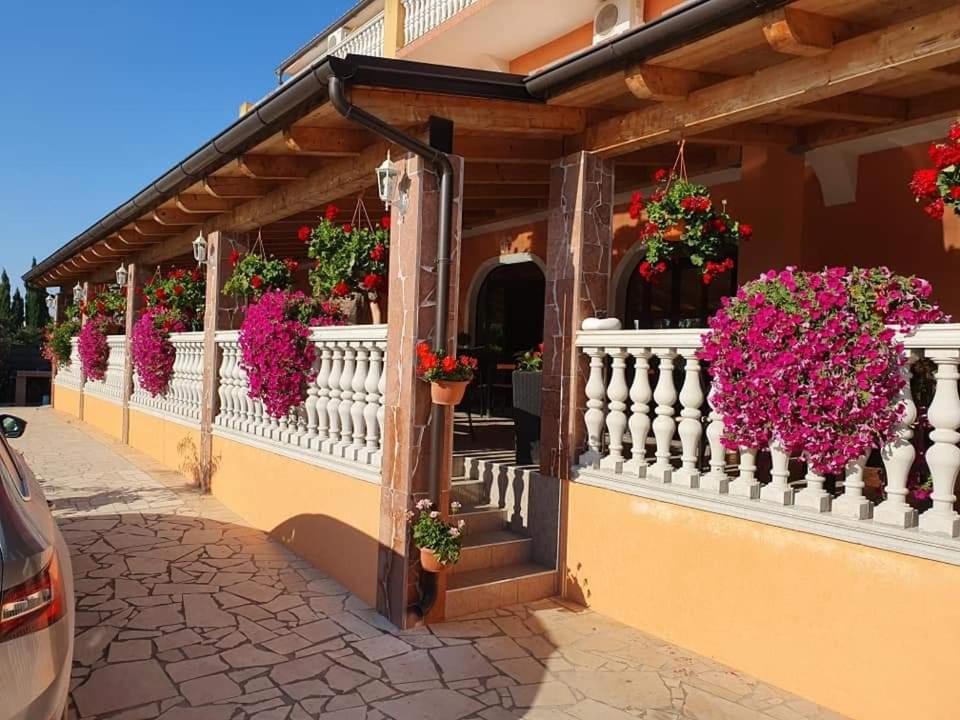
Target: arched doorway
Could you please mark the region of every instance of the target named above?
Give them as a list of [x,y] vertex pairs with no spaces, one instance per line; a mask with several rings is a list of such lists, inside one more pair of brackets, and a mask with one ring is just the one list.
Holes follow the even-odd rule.
[[636,270],[643,257],[641,252],[633,257],[624,258],[626,277],[620,277],[621,290],[617,298],[624,329],[649,329],[706,327],[708,318],[720,308],[723,296],[734,295],[737,289],[736,270],[722,274],[708,285],[703,284],[701,272],[686,259],[672,263],[664,274],[658,275],[655,282],[644,280]]
[[544,273],[536,263],[529,262],[498,264],[487,273],[477,292],[474,314],[474,343],[486,349],[495,361],[511,361],[516,354],[531,349],[543,340],[543,316],[545,285]]

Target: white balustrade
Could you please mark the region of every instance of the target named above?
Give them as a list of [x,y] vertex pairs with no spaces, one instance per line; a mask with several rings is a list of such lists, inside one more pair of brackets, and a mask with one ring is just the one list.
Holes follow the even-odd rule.
[[404,31],[405,43],[408,44],[421,37],[448,20],[478,0],[403,0],[405,12],[404,18]]
[[[159,396],[153,396],[140,386],[136,372],[134,372],[134,387],[130,402],[132,407],[146,410],[194,425],[199,423],[201,411],[203,371],[203,332],[171,333],[170,340],[176,352],[171,375],[166,392]],[[222,383],[219,393],[223,398],[224,388]],[[224,377],[221,373],[221,384]]]
[[55,380],[55,384],[64,387],[74,389],[78,389],[82,387],[81,372],[81,363],[78,350],[78,341],[76,337],[71,338],[71,345],[70,362],[67,364],[58,364]]
[[242,366],[238,332],[217,332],[217,344],[222,354],[220,369],[219,411],[215,418],[215,426],[231,437],[254,439],[301,458],[331,459],[332,463],[366,467],[375,472],[380,467],[382,455],[383,400],[385,377],[386,325],[381,325],[315,328],[310,335],[316,351],[313,369],[316,373],[315,381],[308,386],[306,400],[286,416],[278,419],[270,417],[261,401],[249,398],[247,380]]
[[87,379],[84,386],[84,392],[118,403],[122,403],[123,387],[123,379],[126,339],[125,335],[107,335],[108,355],[106,371],[102,380],[95,380]]
[[[864,471],[868,455],[855,460],[835,479],[837,491],[830,493],[831,479],[814,471],[801,457],[791,457],[776,440],[761,450],[770,457],[758,470],[758,448],[739,447],[739,466],[727,465],[723,417],[713,408],[714,388],[707,394],[709,369],[698,357],[703,330],[623,331],[581,331],[576,345],[589,360],[589,373],[584,390],[586,397],[584,451],[579,460],[578,476],[587,480],[615,481],[619,487],[680,498],[685,502],[726,512],[734,505],[743,516],[771,518],[779,524],[783,517],[817,519],[816,529],[834,525],[842,535],[859,526],[873,539],[879,534],[907,544],[910,537],[925,536],[924,549],[938,542],[960,542],[960,516],[955,509],[957,476],[960,472],[960,371],[960,324],[921,326],[912,336],[898,336],[913,362],[923,356],[936,365],[935,392],[927,416],[932,429],[925,457],[933,487],[931,508],[920,513],[908,503],[908,477],[917,457],[912,443],[918,411],[910,391],[910,368],[903,367],[903,386],[897,401],[902,410],[893,440],[878,449],[886,474],[886,497],[876,505],[865,495]],[[653,383],[651,364],[656,359],[660,368]],[[654,436],[653,449],[647,445],[650,433]]]
[[349,34],[345,40],[328,52],[327,54],[342,58],[350,54],[379,57],[383,56],[384,18],[384,14],[381,12]]

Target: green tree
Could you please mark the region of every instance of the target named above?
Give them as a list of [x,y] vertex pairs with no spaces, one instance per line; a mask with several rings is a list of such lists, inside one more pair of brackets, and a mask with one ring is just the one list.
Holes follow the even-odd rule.
[[9,277],[5,269],[0,274],[0,327],[9,332],[13,329],[11,287]]
[[[44,288],[27,286],[26,290],[25,309],[25,324],[27,328],[38,329],[43,329],[50,319],[49,313],[46,305],[47,293]],[[36,259],[33,257],[31,268],[36,267]]]
[[24,325],[24,310],[25,312],[24,299],[18,287],[14,292],[11,303],[11,329],[15,332],[20,330]]

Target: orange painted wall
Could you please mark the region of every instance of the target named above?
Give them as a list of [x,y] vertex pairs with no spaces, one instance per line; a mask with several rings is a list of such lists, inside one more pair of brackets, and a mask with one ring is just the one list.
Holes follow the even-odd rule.
[[380,486],[218,436],[213,437],[213,455],[218,467],[212,478],[212,493],[252,525],[266,531],[355,593],[366,603],[375,605],[379,546]]
[[129,413],[129,445],[156,460],[171,469],[189,475],[189,468],[184,466],[185,461],[196,460],[199,453],[200,434],[198,430],[130,408]]
[[[570,482],[566,516],[567,542],[564,591],[567,597],[666,640],[705,655],[851,717],[873,720],[954,720],[960,702],[960,686],[952,680],[960,671],[960,628],[954,599],[960,596],[960,567],[714,514]],[[918,673],[931,669],[940,680],[920,681]]]
[[592,44],[593,34],[592,22],[582,26],[512,60],[509,65],[509,72],[520,74],[528,74],[566,56],[588,47]]
[[122,405],[85,392],[83,400],[83,420],[103,432],[118,440],[122,437]]
[[76,390],[57,385],[54,389],[53,398],[53,407],[57,410],[75,417],[79,417],[81,393]]

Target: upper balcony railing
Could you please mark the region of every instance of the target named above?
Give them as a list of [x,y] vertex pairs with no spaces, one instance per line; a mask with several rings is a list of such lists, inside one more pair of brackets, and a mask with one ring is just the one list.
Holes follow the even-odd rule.
[[408,44],[428,33],[469,6],[474,4],[477,0],[403,0],[404,13],[404,36],[405,44]]
[[894,440],[879,449],[886,476],[885,498],[877,504],[865,497],[864,473],[866,458],[850,464],[836,485],[843,489],[836,497],[824,487],[827,479],[805,468],[802,458],[792,458],[775,443],[770,448],[769,471],[758,470],[759,447],[744,447],[729,455],[721,441],[724,431],[723,418],[710,407],[709,369],[698,357],[703,330],[622,331],[581,331],[576,344],[589,359],[584,419],[587,435],[585,452],[579,458],[578,476],[585,481],[712,511],[729,514],[960,563],[960,517],[954,508],[954,488],[960,465],[960,397],[958,393],[958,364],[960,360],[960,325],[927,325],[903,340],[912,361],[924,356],[936,367],[934,396],[926,415],[932,429],[925,457],[933,483],[932,506],[920,513],[908,503],[908,475],[919,457],[912,442],[917,415],[906,368],[900,400],[906,408]]
[[329,51],[327,54],[342,58],[349,54],[373,56],[379,57],[383,55],[384,35],[384,15],[382,12],[372,18],[350,35],[341,43]]

